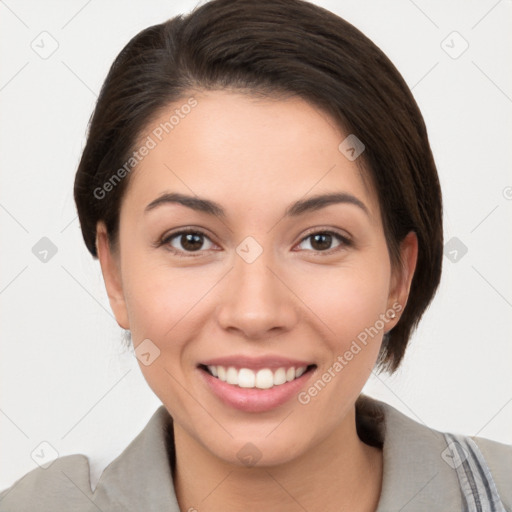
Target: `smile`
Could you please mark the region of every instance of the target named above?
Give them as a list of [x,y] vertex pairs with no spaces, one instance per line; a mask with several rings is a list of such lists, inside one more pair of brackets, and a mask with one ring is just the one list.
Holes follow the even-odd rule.
[[292,381],[300,377],[310,368],[306,366],[294,367],[281,367],[275,370],[268,368],[263,368],[256,371],[248,368],[237,369],[233,366],[227,367],[219,365],[209,365],[204,368],[214,377],[231,385],[237,386],[241,388],[248,388],[269,389],[275,386],[279,386]]
[[197,366],[197,370],[208,391],[220,400],[224,405],[248,413],[269,412],[292,401],[305,386],[317,368],[317,364],[310,364],[306,361],[293,360],[286,358],[273,356],[254,358],[239,356],[218,358],[203,362]]

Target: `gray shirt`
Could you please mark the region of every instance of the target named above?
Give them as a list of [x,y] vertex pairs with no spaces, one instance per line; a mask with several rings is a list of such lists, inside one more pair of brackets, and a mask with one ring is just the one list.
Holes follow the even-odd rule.
[[[173,484],[172,469],[174,462],[174,449],[172,419],[163,404],[155,412],[146,426],[119,456],[105,468],[94,491],[91,489],[89,464],[87,456],[79,454],[59,457],[46,469],[36,468],[18,480],[9,488],[0,493],[0,512],[46,511],[103,512],[112,511],[179,512]],[[374,411],[366,419],[367,421],[380,415],[382,421],[377,425],[383,451],[383,478],[381,495],[376,512],[413,512],[460,511],[464,509],[464,500],[456,470],[450,460],[449,443],[445,435],[413,420],[386,403],[361,395],[369,411]],[[505,511],[512,511],[512,446],[478,437],[472,439],[484,457]],[[495,509],[483,507],[484,511]]]

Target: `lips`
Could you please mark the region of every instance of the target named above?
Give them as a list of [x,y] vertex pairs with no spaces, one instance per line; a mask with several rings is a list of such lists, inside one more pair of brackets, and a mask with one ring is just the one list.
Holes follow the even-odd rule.
[[227,405],[246,412],[261,412],[268,411],[285,403],[299,392],[316,368],[315,364],[306,361],[275,357],[252,358],[243,356],[212,359],[197,365],[203,381],[207,384],[207,388]]

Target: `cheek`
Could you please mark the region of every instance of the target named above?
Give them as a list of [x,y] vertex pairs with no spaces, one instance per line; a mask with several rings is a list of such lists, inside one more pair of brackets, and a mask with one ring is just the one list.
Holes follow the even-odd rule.
[[[126,285],[125,294],[133,343],[138,359],[140,369],[148,385],[163,402],[172,405],[172,412],[176,418],[180,417],[181,412],[188,409],[186,397],[182,392],[180,383],[184,381],[187,365],[187,348],[190,340],[196,336],[193,319],[195,310],[194,306],[204,293],[196,287],[191,287],[190,279],[186,279],[178,273],[146,267],[139,273],[132,271]],[[155,359],[146,364],[138,354],[148,349]],[[141,344],[141,349],[136,348]]]
[[178,331],[185,319],[188,319],[193,310],[194,305],[201,296],[201,291],[196,286],[192,286],[191,278],[186,279],[175,273],[171,280],[172,272],[147,269],[138,277],[132,272],[129,282],[126,283],[125,294],[133,339],[137,341],[146,338],[151,338],[157,344],[164,340],[178,340],[174,333]]
[[[374,367],[380,350],[383,334],[387,329],[386,324],[392,319],[385,317],[389,287],[389,273],[385,266],[375,265],[372,270],[359,268],[350,268],[338,269],[327,278],[315,280],[316,287],[308,293],[303,289],[304,302],[316,313],[321,322],[317,321],[316,326],[323,325],[322,356],[315,379],[298,396],[298,401],[313,419],[314,430],[322,431],[331,427],[340,421],[350,404],[354,402],[367,381]],[[337,413],[333,413],[333,404],[336,404]]]
[[374,263],[362,264],[357,264],[335,268],[319,270],[309,276],[302,276],[297,278],[297,284],[298,294],[304,302],[325,325],[333,345],[340,349],[361,333],[373,326],[378,322],[377,327],[381,327],[380,317],[386,310],[389,288],[390,269],[387,265]]
[[[174,368],[177,372],[181,371],[179,367],[186,364],[187,348],[193,339],[200,336],[200,331],[204,324],[204,309],[208,302],[208,293],[220,279],[219,275],[210,268],[191,267],[187,269],[174,269],[162,262],[155,263],[145,254],[138,259],[133,252],[125,259],[123,272],[126,278],[123,284],[132,337],[135,346],[143,340],[150,339],[160,350],[159,362],[169,368]],[[142,368],[145,373],[148,369]]]
[[139,244],[137,237],[121,232],[123,289],[132,337],[135,345],[147,337],[156,343],[165,338],[165,333],[170,331],[173,326],[187,313],[187,304],[192,301],[193,289],[187,281],[187,276],[179,272],[173,272],[160,256],[161,250],[147,247],[143,245],[144,238],[141,234]]

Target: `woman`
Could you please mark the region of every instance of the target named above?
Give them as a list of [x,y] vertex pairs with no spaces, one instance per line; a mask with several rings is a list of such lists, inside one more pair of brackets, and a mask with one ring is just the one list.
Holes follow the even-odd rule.
[[0,510],[320,510],[382,511],[394,510],[511,510],[512,447],[491,441],[439,432],[417,423],[386,404],[360,394],[373,369],[394,373],[402,361],[410,336],[435,293],[440,279],[443,241],[441,191],[423,119],[405,82],[386,56],[353,26],[326,10],[299,0],[260,1],[213,0],[190,14],[141,31],[118,55],[101,90],[75,181],[75,197],[85,244],[100,263],[112,309],[119,325],[130,332],[143,375],[163,404],[128,448],[106,468],[94,492],[90,489],[87,457],[79,454],[58,459],[49,468],[34,470],[1,494]]

